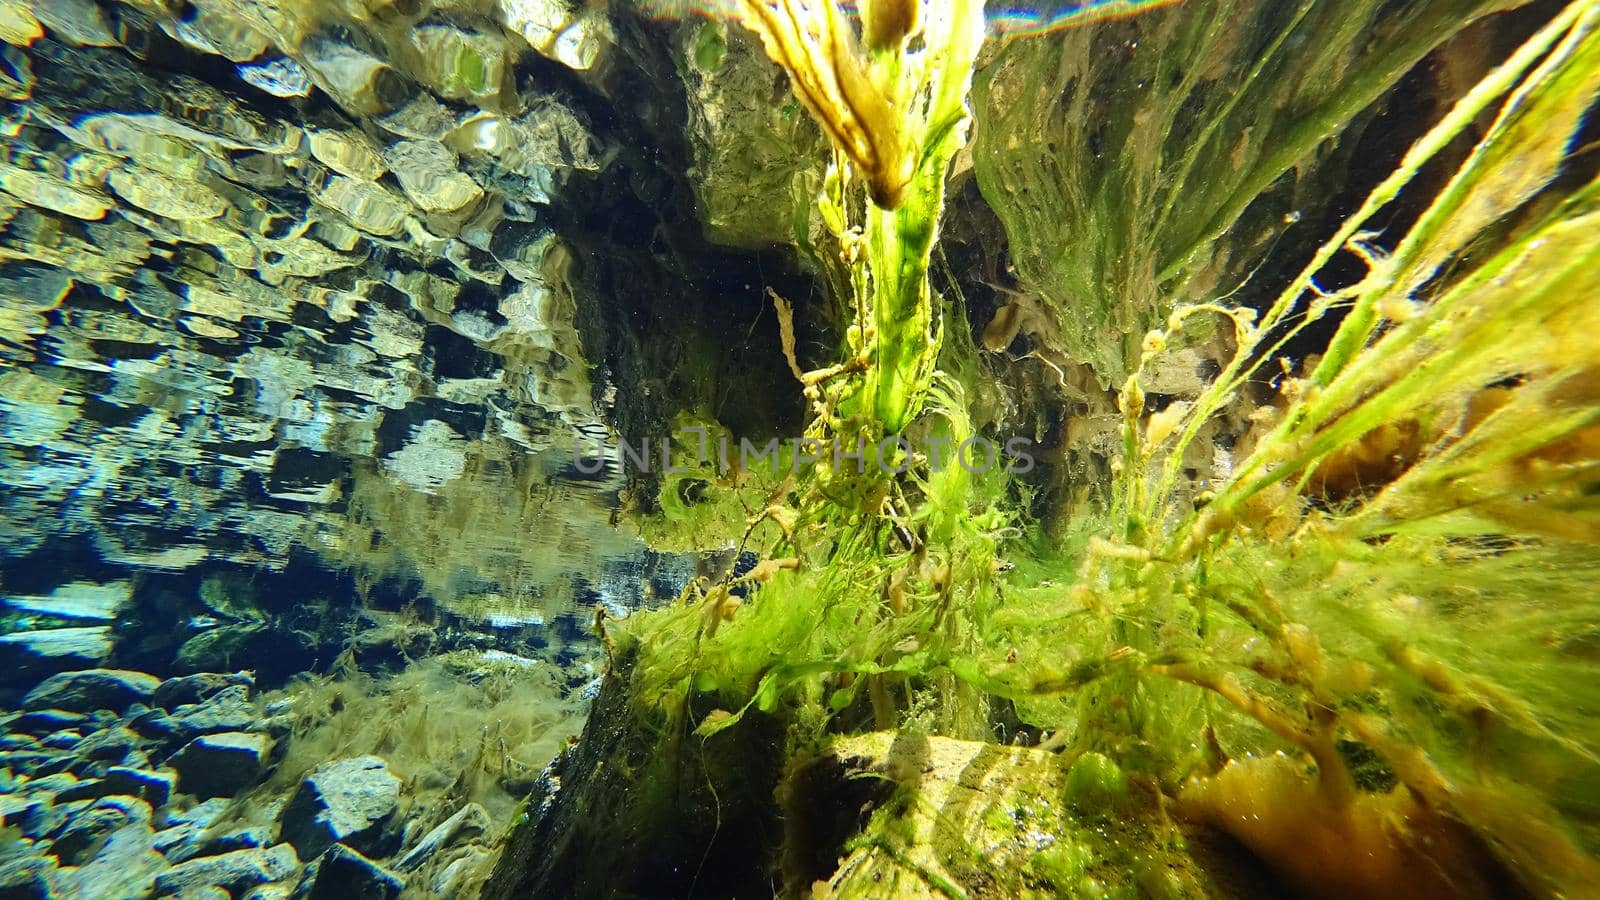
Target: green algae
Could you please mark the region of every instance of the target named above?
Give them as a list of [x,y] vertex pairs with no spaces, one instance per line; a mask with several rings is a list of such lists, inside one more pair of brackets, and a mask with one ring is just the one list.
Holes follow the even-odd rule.
[[[1424,4],[1393,20],[1312,2],[1270,11],[1253,3],[1228,5],[1250,29],[1175,7],[1134,28],[1151,51],[1116,73],[1083,49],[1105,32],[1008,45],[977,78],[978,117],[1038,111],[997,91],[1002,80],[1054,72],[1041,92],[1082,91],[1059,117],[1125,96],[1094,79],[1146,78],[1156,101],[1105,119],[1091,142],[1076,121],[1050,120],[1063,141],[997,147],[1004,128],[979,133],[978,179],[1005,222],[1022,281],[1045,296],[1073,357],[1117,385],[1118,442],[1109,485],[1052,532],[1025,515],[1018,478],[911,460],[900,476],[817,465],[773,484],[704,486],[724,493],[713,514],[663,502],[665,520],[701,527],[720,515],[736,546],[765,560],[754,572],[704,584],[672,605],[606,627],[613,654],[629,662],[625,709],[676,760],[692,760],[691,748],[739,746],[783,723],[783,753],[798,758],[841,746],[835,735],[890,731],[992,742],[1009,716],[1072,764],[1049,763],[1052,786],[1021,806],[1054,810],[1032,824],[1055,840],[1007,875],[996,874],[992,849],[1018,836],[1018,819],[994,808],[977,817],[987,835],[933,838],[918,823],[943,820],[903,783],[843,847],[830,889],[843,896],[872,894],[887,871],[908,894],[1198,896],[1219,890],[1207,865],[1189,857],[1159,798],[1214,796],[1217,828],[1257,812],[1316,849],[1385,839],[1377,820],[1419,807],[1416,844],[1404,833],[1383,846],[1395,860],[1452,859],[1476,852],[1492,863],[1461,874],[1468,893],[1507,872],[1529,890],[1575,892],[1597,874],[1594,607],[1587,587],[1597,563],[1595,312],[1600,190],[1572,142],[1597,94],[1600,4],[1568,5],[1437,122],[1261,312],[1229,303],[1219,289],[1232,265],[1229,229],[1288,169],[1311,165],[1316,145],[1350,123],[1423,54],[1466,25],[1485,4]],[[984,369],[932,299],[924,251],[900,258],[920,280],[908,295],[870,251],[829,265],[858,324],[839,369],[813,381],[789,358],[811,408],[811,436],[963,440],[980,432],[971,414]],[[1159,407],[1145,384],[1162,354],[1199,336],[1228,338],[1219,371],[1192,399]],[[1416,885],[1392,869],[1296,864],[1270,843],[1251,846],[1310,891],[1323,879],[1402,896]],[[1320,319],[1337,324],[1327,350],[1263,404],[1250,386],[1292,338]],[[837,164],[821,187],[820,211],[841,248],[861,221],[868,246],[897,216],[872,205],[863,220],[844,212],[862,200]],[[1202,492],[1187,482],[1185,454],[1242,406],[1231,469]],[[1381,249],[1363,229],[1442,168],[1446,174],[1401,236]],[[1346,288],[1324,289],[1315,279],[1340,252],[1361,260],[1367,275]],[[1336,491],[1374,447],[1400,471]],[[1076,160],[1057,169],[990,170],[1043,147]],[[867,354],[869,324],[898,328],[900,357]],[[1019,176],[1035,191],[1063,185],[1071,204],[994,189]],[[1171,68],[1187,46],[1216,54],[1207,65]],[[1263,108],[1293,111],[1280,121],[1237,125]],[[1171,138],[1141,117],[1189,123]],[[1282,751],[1283,765],[1229,765]],[[1046,226],[1080,235],[1063,250]]]

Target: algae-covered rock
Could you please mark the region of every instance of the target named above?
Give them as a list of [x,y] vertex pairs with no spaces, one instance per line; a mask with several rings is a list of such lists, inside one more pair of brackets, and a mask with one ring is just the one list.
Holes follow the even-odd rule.
[[698,738],[663,739],[662,723],[651,714],[636,715],[630,700],[631,662],[624,659],[613,666],[592,705],[582,737],[544,771],[519,813],[482,895],[487,900],[534,896],[583,898],[680,896],[703,891],[709,896],[771,896],[781,827],[774,795],[782,764],[781,735],[773,718],[754,715],[702,745]]
[[821,897],[985,897],[1058,896],[1265,897],[1270,881],[1248,860],[1188,851],[1189,838],[1170,821],[1151,796],[1128,798],[1126,780],[1104,756],[1088,753],[1069,769],[1057,755],[1045,751],[902,732],[844,737],[794,764],[784,780],[784,879],[788,895]]
[[[713,20],[691,22],[679,28],[678,50],[689,112],[686,132],[694,150],[694,164],[688,173],[695,190],[697,213],[709,241],[730,246],[753,247],[811,240],[811,183],[821,184],[817,161],[824,143],[816,126],[795,100],[773,89],[782,82],[779,70],[766,58],[757,40],[742,29]],[[811,172],[811,181],[800,177]]]
[[1375,0],[1290,6],[1268,0],[1170,4],[1137,16],[1000,44],[986,59],[974,83],[975,132],[971,160],[984,197],[1004,224],[1015,274],[1029,294],[1036,294],[1060,332],[1041,334],[1045,345],[1091,367],[1104,385],[1119,384],[1137,360],[1140,339],[1182,299],[1205,299],[1230,292],[1249,276],[1267,247],[1326,197],[1312,187],[1321,166],[1344,171],[1365,111],[1430,51],[1488,10],[1518,5],[1481,0],[1447,0],[1393,9]]

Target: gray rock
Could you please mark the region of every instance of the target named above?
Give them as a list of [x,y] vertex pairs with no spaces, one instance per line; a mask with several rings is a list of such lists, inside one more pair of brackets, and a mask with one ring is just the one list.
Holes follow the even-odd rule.
[[54,838],[51,851],[65,865],[78,865],[91,859],[101,848],[109,836],[130,824],[148,824],[152,815],[151,807],[142,800],[130,797],[104,797],[83,812],[71,818]]
[[89,717],[79,713],[56,709],[43,709],[23,713],[11,721],[10,727],[13,731],[36,736],[55,732],[65,729],[78,727],[90,721]]
[[51,886],[56,872],[57,864],[55,858],[39,855],[23,855],[0,861],[0,897],[9,900],[42,900],[55,896]]
[[248,826],[227,831],[213,839],[206,845],[205,853],[209,855],[230,852],[237,850],[272,846],[273,838],[272,829],[267,826]]
[[74,731],[64,730],[49,734],[39,743],[48,748],[55,749],[70,750],[74,748],[83,740],[82,735]]
[[75,898],[87,900],[123,900],[130,897],[142,897],[150,891],[157,875],[167,867],[167,862],[153,849],[153,833],[147,822],[133,822],[116,830],[88,863],[76,869],[63,872],[58,881],[64,892]]
[[0,636],[0,664],[6,672],[31,673],[36,677],[100,664],[109,656],[112,648],[110,625],[57,628],[18,632]]
[[21,796],[14,794],[2,794],[0,798],[0,819],[5,825],[19,828],[24,836],[31,839],[39,839],[53,831],[58,827],[64,815],[56,812],[53,804],[47,796]]
[[254,729],[265,733],[271,736],[276,740],[282,740],[292,734],[295,723],[294,717],[290,715],[280,715],[267,718],[261,721],[258,728]]
[[199,736],[173,756],[169,763],[178,773],[180,790],[201,797],[211,798],[231,796],[255,783],[266,770],[273,741],[264,735],[235,732]]
[[76,776],[68,772],[60,772],[36,778],[28,782],[27,789],[31,792],[50,792],[56,794],[69,789],[78,784],[79,780]]
[[201,829],[209,828],[229,807],[229,801],[224,798],[213,798],[183,810],[168,810],[167,821],[173,825],[189,824]]
[[106,709],[122,712],[134,703],[148,701],[161,681],[153,676],[139,672],[109,669],[88,669],[54,675],[42,682],[24,697],[21,705],[28,710],[57,709],[83,713]]
[[303,885],[310,884],[305,896],[309,900],[388,900],[397,896],[404,887],[404,880],[395,873],[342,844],[335,844],[308,869]]
[[105,47],[115,46],[119,43],[112,34],[99,5],[93,0],[51,0],[51,2],[38,4],[35,10],[38,19],[59,37],[74,44]]
[[238,893],[255,886],[285,879],[298,869],[299,863],[291,846],[280,844],[268,849],[250,849],[190,860],[177,865],[156,877],[154,888],[158,894],[171,894],[213,885]]
[[110,762],[120,762],[142,742],[139,736],[125,726],[118,725],[102,729],[82,739],[75,747],[75,753],[82,758]]
[[0,752],[0,769],[9,769],[13,772],[21,772],[30,775],[49,775],[45,770],[47,766],[63,758],[60,753],[52,753],[46,749],[8,749]]
[[248,672],[230,673],[202,673],[170,678],[160,684],[152,696],[152,704],[171,710],[189,704],[199,703],[230,687],[242,686],[249,690],[254,689],[254,676]]
[[282,813],[280,838],[292,844],[303,859],[314,859],[334,843],[343,843],[362,852],[381,857],[391,851],[395,836],[390,827],[398,805],[400,781],[389,773],[383,760],[373,755],[328,762],[318,767],[306,777]]
[[286,882],[279,882],[255,887],[244,895],[240,900],[288,900],[295,896],[296,885]]
[[232,894],[226,889],[213,885],[182,888],[171,896],[173,900],[231,900]]
[[32,775],[48,775],[63,771],[73,758],[61,752],[46,750],[38,751],[0,751],[0,768]]
[[155,832],[153,846],[160,853],[171,863],[180,863],[196,855],[201,846],[202,829],[191,823],[183,823]]
[[313,87],[309,77],[301,66],[290,57],[277,57],[260,63],[238,64],[237,70],[244,81],[274,96],[285,98],[303,97],[309,95]]
[[129,719],[129,727],[145,738],[169,744],[186,743],[178,740],[179,728],[164,709],[154,708],[141,713]]
[[3,599],[4,604],[22,612],[43,615],[58,619],[104,622],[114,621],[131,596],[130,582],[119,582],[111,584],[98,584],[86,582],[74,582],[57,588],[46,596],[10,596]]
[[126,767],[110,767],[101,780],[111,793],[139,797],[157,808],[165,806],[172,794],[176,779],[175,773],[167,771],[155,771]]
[[232,685],[201,702],[180,706],[172,711],[169,722],[178,738],[185,741],[207,734],[247,730],[260,719],[259,712],[249,700],[250,687],[243,685]]
[[169,746],[181,746],[203,735],[234,731],[259,730],[260,716],[248,697],[249,687],[242,685],[232,685],[200,702],[178,706],[172,713],[159,708],[146,711],[133,718],[130,726],[140,734]]

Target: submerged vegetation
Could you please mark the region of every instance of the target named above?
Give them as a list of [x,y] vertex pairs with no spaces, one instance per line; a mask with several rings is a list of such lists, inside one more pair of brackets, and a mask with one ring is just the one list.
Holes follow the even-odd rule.
[[[1037,486],[1001,467],[980,473],[903,448],[974,437],[973,398],[990,371],[971,337],[956,288],[933,289],[928,271],[949,173],[967,138],[966,96],[977,54],[978,4],[864,3],[860,40],[830,0],[749,0],[739,8],[836,150],[814,201],[834,245],[814,260],[850,310],[838,363],[807,372],[796,357],[791,307],[775,294],[789,365],[809,405],[808,437],[867,449],[863,466],[825,459],[780,480],[753,469],[706,475],[719,511],[743,510],[734,546],[761,559],[752,568],[707,574],[668,607],[601,625],[615,669],[604,729],[630,720],[655,750],[609,789],[636,792],[622,818],[641,823],[703,782],[720,818],[728,766],[819,755],[872,756],[836,736],[888,731],[969,741],[1038,743],[1032,792],[1078,799],[1048,827],[1062,843],[1021,867],[954,862],[1023,829],[1023,816],[938,835],[916,826],[921,776],[860,775],[901,784],[839,854],[852,859],[828,891],[856,895],[888,873],[934,895],[1214,892],[1190,867],[1157,877],[1136,863],[1184,852],[1172,815],[1230,832],[1301,890],[1312,895],[1421,896],[1580,895],[1600,880],[1600,770],[1596,576],[1600,574],[1600,194],[1591,123],[1600,85],[1600,2],[1546,5],[1524,43],[1484,72],[1259,305],[1239,303],[1232,289],[1256,270],[1300,183],[1340,178],[1348,148],[1329,145],[1425,54],[1505,3],[1193,3],[998,49],[976,79],[976,178],[1005,227],[1029,321],[1064,387],[1074,364],[1113,387],[1118,436],[1104,478],[1058,516],[1038,517]],[[1162,395],[1149,378],[1177,350],[1212,352],[1215,374],[1188,396]],[[1081,837],[1115,803],[1146,830],[1118,848]],[[1330,282],[1335,260],[1360,274]]]

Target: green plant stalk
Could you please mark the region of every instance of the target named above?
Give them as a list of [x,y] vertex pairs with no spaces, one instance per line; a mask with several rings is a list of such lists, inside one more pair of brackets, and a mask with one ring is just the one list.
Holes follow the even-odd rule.
[[951,158],[965,145],[971,115],[966,105],[977,54],[984,35],[983,0],[957,0],[944,11],[949,23],[943,45],[923,50],[929,56],[921,67],[883,63],[899,84],[899,97],[915,96],[924,86],[906,81],[922,78],[928,80],[927,112],[909,136],[920,148],[918,164],[901,206],[891,211],[869,203],[864,222],[871,283],[871,325],[875,340],[863,391],[864,405],[887,434],[899,434],[919,412],[932,379],[940,345],[933,294],[929,282],[931,254],[945,200],[945,181]]

